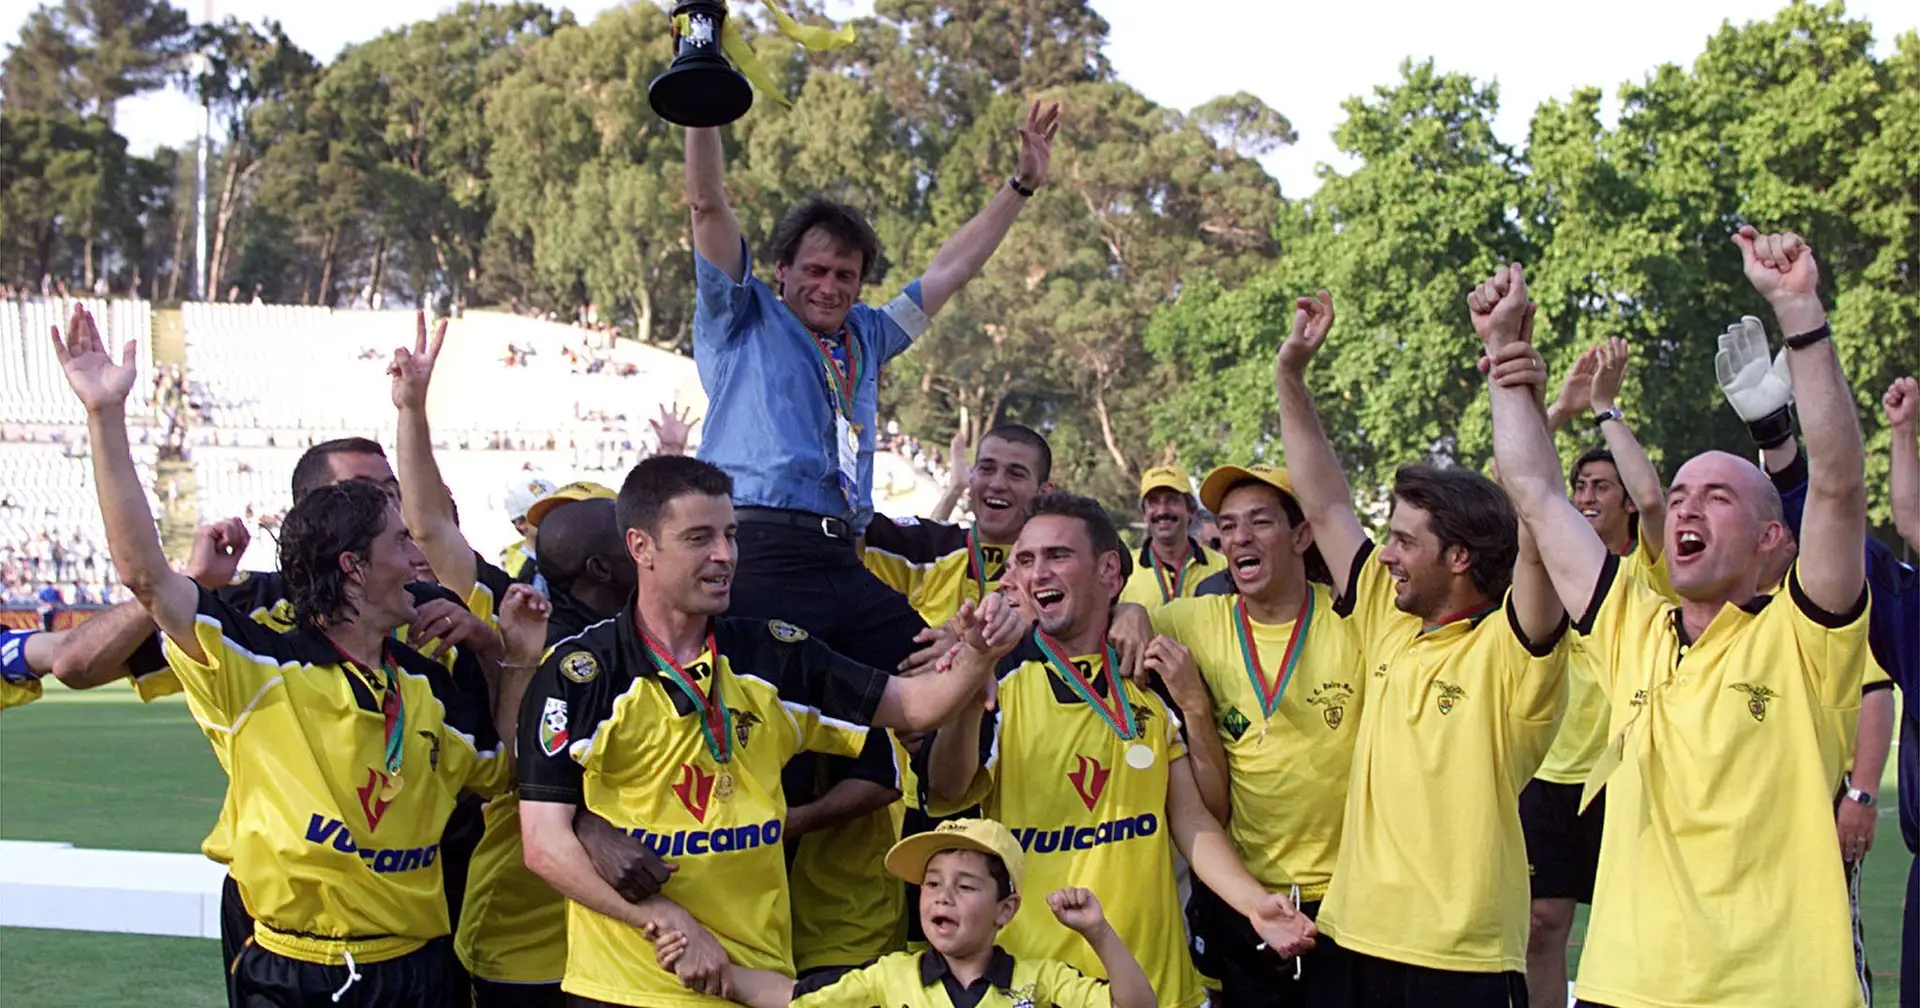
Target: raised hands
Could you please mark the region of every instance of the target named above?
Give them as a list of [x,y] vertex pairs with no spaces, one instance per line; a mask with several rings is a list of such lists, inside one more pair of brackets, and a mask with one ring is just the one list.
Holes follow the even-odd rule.
[[656,436],[660,455],[686,455],[689,438],[694,423],[691,419],[691,408],[682,409],[676,400],[671,406],[663,404],[660,409],[660,417],[649,422]]
[[1912,432],[1920,422],[1920,384],[1913,376],[1897,378],[1890,386],[1883,397],[1882,403],[1889,426],[1894,430]]
[[448,322],[444,318],[437,322],[429,339],[428,324],[424,310],[416,312],[416,338],[414,348],[410,351],[404,347],[396,348],[388,372],[392,379],[392,401],[397,409],[425,409],[433,368],[443,345]]
[[1308,363],[1323,345],[1334,321],[1334,309],[1330,294],[1324,288],[1311,297],[1296,298],[1291,332],[1279,349],[1277,356],[1277,369],[1296,373],[1303,372]]
[[1751,424],[1786,408],[1793,400],[1793,386],[1785,349],[1770,359],[1768,336],[1760,319],[1745,315],[1739,322],[1731,326],[1719,337],[1715,363],[1717,380],[1727,401],[1744,422]]
[[1593,410],[1607,410],[1616,404],[1631,354],[1628,342],[1620,337],[1612,337],[1589,352],[1596,355],[1597,366],[1590,385],[1590,405]]
[[1489,279],[1470,292],[1468,301],[1473,327],[1490,355],[1509,342],[1530,340],[1534,306],[1529,300],[1522,264],[1515,263],[1497,269]]
[[231,583],[236,575],[240,563],[250,543],[250,534],[240,518],[229,518],[201,525],[195,531],[189,558],[182,572],[209,591],[216,590]]
[[551,605],[548,599],[528,585],[516,584],[510,587],[503,600],[499,618],[500,632],[510,659],[537,662],[545,649]]
[[1031,104],[1028,115],[1018,131],[1021,145],[1016,175],[1022,184],[1031,189],[1037,189],[1044,184],[1049,170],[1053,142],[1059,127],[1060,105],[1056,102],[1042,106],[1042,102],[1036,101]]
[[91,314],[80,304],[75,302],[64,340],[58,326],[51,330],[56,356],[73,391],[89,411],[95,413],[123,407],[137,377],[135,362],[137,344],[130,339],[122,349],[121,360],[117,365],[105,348]]
[[1594,378],[1599,366],[1600,347],[1594,347],[1582,353],[1576,360],[1572,368],[1563,380],[1554,408],[1563,420],[1571,419],[1588,413],[1593,407],[1593,390]]
[[1777,309],[1785,301],[1817,296],[1818,268],[1810,246],[1797,233],[1762,234],[1750,225],[1744,225],[1733,235],[1732,241],[1741,248],[1745,275],[1758,293]]
[[1057,890],[1049,894],[1046,901],[1049,908],[1060,923],[1083,937],[1095,932],[1108,925],[1101,905],[1097,898],[1089,889],[1078,887],[1070,887]]

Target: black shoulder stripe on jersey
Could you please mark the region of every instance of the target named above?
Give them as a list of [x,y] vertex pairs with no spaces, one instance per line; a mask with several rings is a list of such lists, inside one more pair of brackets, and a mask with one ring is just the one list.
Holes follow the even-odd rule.
[[863,537],[867,546],[900,556],[913,563],[928,563],[966,547],[967,533],[965,529],[949,523],[920,520],[911,525],[902,526],[883,515],[875,514]]
[[1584,636],[1591,634],[1600,611],[1608,595],[1614,588],[1617,578],[1620,559],[1609,551],[1598,574],[1587,610],[1572,621],[1571,627],[1575,633]]
[[1352,616],[1356,605],[1358,588],[1361,575],[1376,549],[1376,545],[1370,540],[1363,540],[1361,547],[1356,552],[1351,565],[1346,590],[1335,599],[1334,608],[1336,615],[1345,618]]

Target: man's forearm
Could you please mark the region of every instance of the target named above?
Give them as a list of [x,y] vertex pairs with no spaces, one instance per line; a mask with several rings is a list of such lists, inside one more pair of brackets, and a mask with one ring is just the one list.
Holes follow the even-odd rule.
[[966,487],[949,485],[927,516],[932,521],[946,521],[951,515],[960,500],[966,492]]
[[870,781],[858,779],[845,779],[835,783],[817,800],[789,809],[784,834],[788,839],[846,824],[884,808],[900,797],[899,790]]
[[424,407],[399,409],[396,437],[396,472],[401,492],[402,509],[411,533],[424,552],[441,585],[465,601],[477,576],[474,553],[457,524],[453,505],[433,451],[430,426]]
[[1290,474],[1298,493],[1298,499],[1310,523],[1317,522],[1324,516],[1353,511],[1351,489],[1315,408],[1303,373],[1284,368],[1279,371],[1276,382],[1282,443]]
[[1231,806],[1230,774],[1228,758],[1218,732],[1214,728],[1214,709],[1208,696],[1186,698],[1180,705],[1181,719],[1185,726],[1191,767],[1201,798],[1211,816],[1222,824],[1230,822]]
[[950,298],[975,276],[995,252],[1028,200],[1004,184],[985,207],[964,225],[940,247],[921,277],[922,309],[929,317],[941,310]]
[[1492,417],[1495,460],[1498,466],[1501,486],[1507,491],[1522,519],[1537,518],[1542,507],[1547,501],[1559,496],[1561,470],[1543,414],[1532,389],[1525,386],[1503,387],[1496,382],[1488,381]]
[[1210,815],[1172,815],[1170,810],[1176,846],[1189,863],[1194,875],[1238,913],[1249,918],[1255,913],[1259,899],[1266,895],[1266,890],[1246,869],[1226,832]]
[[1657,552],[1664,524],[1665,492],[1661,479],[1648,454],[1631,429],[1624,421],[1610,419],[1601,424],[1602,435],[1614,460],[1623,488],[1642,518],[1642,536],[1650,538]]
[[1914,427],[1893,428],[1890,434],[1890,499],[1896,531],[1912,550],[1920,551],[1920,440]]
[[140,602],[132,602],[116,606],[89,619],[72,630],[60,642],[55,654],[52,674],[71,689],[88,689],[125,677],[131,672],[127,663],[136,649],[157,630],[154,622]]
[[913,732],[922,732],[936,730],[976,694],[992,674],[992,659],[979,657],[964,648],[951,669],[942,674],[889,679],[873,722],[874,727]]
[[[524,813],[527,803],[523,802],[523,844],[527,868],[562,896],[594,912],[637,928],[643,928],[650,924],[672,927],[683,910],[665,898],[657,895],[637,904],[627,902],[594,870],[591,860],[569,825],[562,827],[556,822],[551,828]],[[565,820],[571,822],[570,811]]]
[[[1864,499],[1864,450],[1855,405],[1839,363],[1832,339],[1824,339],[1803,349],[1787,351],[1795,398],[1801,418],[1801,434],[1809,468],[1809,494],[1819,496]],[[1774,305],[1778,324],[1789,339],[1816,330],[1827,321],[1817,296],[1809,295]]]
[[1851,776],[1853,787],[1877,796],[1888,758],[1893,732],[1895,706],[1893,689],[1878,689],[1863,695],[1856,735],[1856,751]]
[[87,415],[92,463],[112,560],[121,581],[144,602],[172,572],[164,553],[131,453],[122,405]]
[[985,710],[979,703],[970,703],[968,707],[935,734],[928,755],[927,786],[932,795],[945,801],[958,801],[963,797],[980,771],[979,742]]
[[744,282],[745,273],[739,224],[727,200],[724,181],[724,154],[719,128],[688,128],[686,134],[685,185],[691,216],[695,252],[721,270],[736,283]]

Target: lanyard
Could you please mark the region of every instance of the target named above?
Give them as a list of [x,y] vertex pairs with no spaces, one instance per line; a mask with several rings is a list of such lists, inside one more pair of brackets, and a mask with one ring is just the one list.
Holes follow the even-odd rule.
[[1264,715],[1269,718],[1274,714],[1294,674],[1313,614],[1313,593],[1309,589],[1303,601],[1287,643],[1280,679],[1269,688],[1268,679],[1261,664],[1254,640],[1247,606],[1243,596],[1236,600],[1236,633],[1249,679],[1258,695]]
[[702,733],[710,753],[719,765],[730,761],[733,736],[732,714],[719,699],[719,657],[712,629],[707,632],[706,648],[712,662],[711,695],[701,688],[666,648],[643,627],[639,629],[648,656],[658,670],[686,695],[701,718]]
[[1161,593],[1163,603],[1183,596],[1184,582],[1189,563],[1182,563],[1172,578],[1172,586],[1170,591],[1164,572],[1165,570],[1157,554],[1152,551],[1150,546],[1149,553],[1153,561],[1156,584]]
[[852,424],[854,418],[854,403],[857,390],[864,376],[865,360],[858,340],[848,327],[843,326],[838,334],[849,362],[844,369],[833,355],[827,339],[809,329],[808,334],[826,382],[832,407]]
[[984,600],[989,593],[984,552],[979,541],[977,529],[970,529],[967,538],[967,547],[969,555],[969,573],[976,583],[979,590],[978,600]]
[[1114,733],[1123,740],[1134,738],[1138,732],[1131,704],[1126,701],[1123,689],[1117,678],[1117,656],[1110,642],[1105,648],[1105,667],[1110,683],[1111,701],[1103,701],[1094,690],[1092,680],[1082,674],[1077,667],[1065,657],[1058,643],[1036,626],[1034,637],[1049,664],[1064,678],[1081,700],[1096,710]]

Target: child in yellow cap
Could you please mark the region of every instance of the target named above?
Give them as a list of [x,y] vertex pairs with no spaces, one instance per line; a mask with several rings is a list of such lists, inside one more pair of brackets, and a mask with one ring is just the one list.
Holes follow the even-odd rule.
[[[995,1008],[1155,1008],[1155,994],[1145,972],[1106,920],[1095,894],[1083,888],[1065,888],[1048,895],[1047,903],[1058,920],[1088,941],[1110,979],[1096,980],[1057,960],[1016,960],[993,941],[1019,909],[1023,853],[1012,834],[997,820],[972,819],[944,822],[934,830],[906,838],[889,850],[885,865],[892,874],[921,887],[920,918],[930,948],[923,953],[898,952],[837,976],[818,976],[799,983],[779,973],[729,966],[727,997],[751,1008],[864,1008],[874,1005],[935,1008],[968,1005]],[[672,970],[687,945],[683,933],[652,933],[661,967]]]

